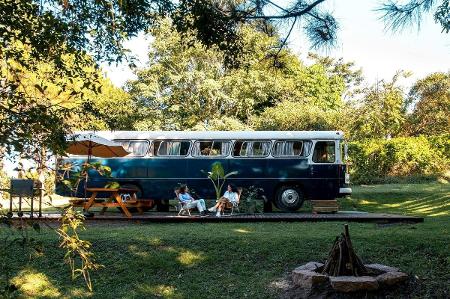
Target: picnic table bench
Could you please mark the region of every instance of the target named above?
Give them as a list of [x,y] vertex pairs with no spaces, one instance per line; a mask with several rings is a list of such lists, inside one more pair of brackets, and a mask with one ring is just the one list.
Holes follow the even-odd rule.
[[[141,215],[146,208],[151,208],[154,202],[151,200],[138,200],[136,194],[139,190],[128,188],[86,188],[86,191],[92,192],[92,194],[87,202],[83,200],[75,200],[70,203],[75,206],[82,206],[86,212],[92,207],[102,207],[100,214],[104,214],[107,209],[111,207],[121,208],[122,212],[128,217],[131,218],[132,216],[128,208],[132,207],[137,209],[137,210]],[[97,198],[98,194],[108,194],[107,200]],[[125,201],[121,199],[123,194],[130,194],[130,199]],[[108,201],[109,198],[115,201]]]

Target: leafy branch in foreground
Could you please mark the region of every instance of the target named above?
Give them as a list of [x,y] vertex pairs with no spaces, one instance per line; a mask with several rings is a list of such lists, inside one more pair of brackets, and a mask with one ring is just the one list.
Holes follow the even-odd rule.
[[58,187],[62,186],[66,188],[70,191],[73,196],[77,196],[79,186],[82,181],[86,180],[88,176],[88,172],[91,170],[96,171],[100,175],[108,178],[111,177],[111,168],[107,166],[102,165],[101,162],[93,162],[89,163],[85,162],[79,167],[70,163],[65,163],[58,166],[59,172],[57,176]]
[[88,289],[92,292],[93,288],[90,275],[90,271],[94,271],[100,269],[103,265],[96,263],[91,247],[92,244],[88,241],[80,239],[78,232],[79,229],[85,230],[85,228],[83,223],[84,217],[80,212],[74,210],[73,207],[65,209],[61,218],[61,225],[57,232],[61,240],[60,247],[66,249],[66,253],[64,259],[66,263],[70,266],[73,280],[82,275]]

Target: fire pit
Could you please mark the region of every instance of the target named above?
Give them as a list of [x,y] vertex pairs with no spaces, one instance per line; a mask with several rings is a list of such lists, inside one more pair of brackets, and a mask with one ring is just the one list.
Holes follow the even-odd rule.
[[320,294],[341,293],[346,293],[376,291],[380,288],[391,287],[407,280],[408,275],[396,268],[380,264],[363,264],[361,260],[354,251],[352,243],[350,239],[348,225],[345,225],[344,233],[337,237],[325,263],[315,262],[309,262],[296,268],[292,272],[292,281],[294,285],[302,290],[302,295],[296,297],[301,298],[316,297]]

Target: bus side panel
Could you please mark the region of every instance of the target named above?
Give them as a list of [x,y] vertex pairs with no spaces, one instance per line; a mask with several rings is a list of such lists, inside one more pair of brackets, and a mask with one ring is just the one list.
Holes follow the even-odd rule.
[[264,195],[269,198],[273,192],[273,183],[271,179],[267,174],[267,167],[269,159],[264,158],[256,159],[236,158],[227,160],[229,161],[229,171],[237,171],[238,174],[230,177],[229,181],[238,187],[247,188],[247,189],[251,187],[260,188],[264,191],[262,195]]
[[272,179],[271,180],[272,191],[271,198],[275,199],[277,189],[284,185],[296,185],[300,187],[304,193],[308,196],[312,192],[311,187],[311,179],[310,166],[307,158],[275,158],[267,160],[267,177]]
[[339,164],[313,164],[311,166],[312,186],[312,190],[310,196],[311,199],[322,200],[333,199],[337,197],[339,188]]
[[143,189],[144,197],[156,200],[166,199],[170,199],[175,197],[173,190],[189,176],[187,169],[187,159],[183,158],[148,158],[142,160],[146,163],[148,175],[146,179],[141,183]]

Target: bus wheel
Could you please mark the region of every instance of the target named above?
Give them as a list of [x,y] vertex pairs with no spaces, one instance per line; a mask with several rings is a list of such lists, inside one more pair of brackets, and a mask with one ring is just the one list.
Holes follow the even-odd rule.
[[285,211],[295,211],[301,207],[305,199],[303,192],[297,187],[293,186],[282,186],[277,192],[276,203],[277,201],[277,207]]

